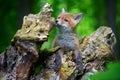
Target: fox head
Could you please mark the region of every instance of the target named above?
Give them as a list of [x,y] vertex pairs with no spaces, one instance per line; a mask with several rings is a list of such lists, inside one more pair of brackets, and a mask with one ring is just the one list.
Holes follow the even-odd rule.
[[64,30],[68,29],[69,30],[73,30],[75,28],[82,18],[82,13],[76,14],[67,13],[64,9],[65,8],[63,8],[61,13],[56,20],[56,23],[60,29],[64,29]]

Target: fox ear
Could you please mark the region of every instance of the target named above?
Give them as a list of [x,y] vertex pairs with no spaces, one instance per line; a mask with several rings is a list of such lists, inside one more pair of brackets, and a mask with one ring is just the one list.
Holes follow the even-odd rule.
[[82,18],[83,14],[81,13],[74,15],[74,19],[78,24]]
[[65,9],[63,7],[62,9],[62,13],[66,13]]

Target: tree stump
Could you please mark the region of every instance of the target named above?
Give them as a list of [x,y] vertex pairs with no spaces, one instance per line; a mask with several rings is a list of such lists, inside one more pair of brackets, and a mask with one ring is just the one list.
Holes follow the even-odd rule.
[[11,42],[10,46],[0,55],[0,80],[25,80],[29,79],[31,72],[33,64],[38,60],[39,60],[40,55],[39,53],[39,49],[43,43],[43,42],[47,41],[49,33],[49,32],[52,28],[55,23],[54,18],[51,17],[51,15],[53,11],[50,4],[46,3],[44,6],[38,14],[29,14],[29,15],[24,17],[23,22],[22,28],[21,29],[17,31]]
[[76,66],[73,60],[72,59],[72,52],[67,53],[62,57],[64,61],[64,62],[61,67],[60,71],[57,74],[54,70],[53,67],[50,66],[54,66],[54,64],[55,56],[50,57],[47,61],[46,63],[46,67],[42,69],[41,73],[36,75],[33,75],[35,76],[30,79],[33,80],[86,80],[89,75],[92,75],[100,71],[104,71],[105,69],[105,64],[115,60],[115,55],[114,57],[113,51],[112,49],[114,45],[116,42],[115,36],[111,29],[111,28],[103,26],[102,26],[95,31],[95,32],[90,35],[91,36],[81,38],[79,43],[80,45],[80,49],[82,53],[83,64],[84,66],[84,70],[83,74],[79,74],[77,70],[76,71]]

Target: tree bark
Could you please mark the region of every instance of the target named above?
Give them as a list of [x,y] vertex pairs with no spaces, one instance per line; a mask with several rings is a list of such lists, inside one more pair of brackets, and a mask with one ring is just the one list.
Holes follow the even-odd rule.
[[92,75],[100,71],[104,71],[106,69],[105,66],[108,63],[112,61],[116,60],[116,59],[113,53],[113,47],[116,43],[116,39],[114,34],[111,29],[111,28],[104,26],[102,26],[99,28],[93,33],[90,36],[81,38],[80,41],[80,48],[82,55],[83,62],[84,68],[84,70],[82,74],[81,73],[79,74],[76,68],[76,66],[74,60],[72,58],[74,53],[70,52],[63,54],[62,60],[64,60],[64,64],[63,62],[62,65],[59,71],[60,72],[55,72],[54,68],[51,66],[56,66],[54,65],[55,59],[55,55],[54,55],[47,60],[45,66],[40,73],[41,74],[35,74],[32,78],[31,76],[31,80],[86,80],[89,75]]
[[55,21],[54,20],[51,16],[53,10],[52,9],[50,4],[46,4],[41,10],[38,14],[29,14],[29,15],[24,17],[22,27],[21,29],[17,31],[11,42],[10,46],[0,55],[0,80],[25,80],[29,79],[32,69],[34,63],[41,58],[42,58],[40,54],[39,56],[39,49],[43,43],[43,42],[47,41],[48,36],[49,32],[52,28],[54,24]]

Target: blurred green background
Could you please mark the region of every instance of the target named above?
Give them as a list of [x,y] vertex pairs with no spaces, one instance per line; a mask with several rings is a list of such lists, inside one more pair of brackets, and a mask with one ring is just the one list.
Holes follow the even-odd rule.
[[111,63],[107,64],[106,69],[106,71],[104,72],[100,72],[96,74],[92,75],[88,78],[85,80],[120,80],[120,73],[119,75],[120,70],[119,72],[120,66],[120,62],[114,62],[116,63]]
[[[24,16],[30,13],[34,13],[34,14],[38,13],[41,7],[47,2],[51,4],[52,4],[53,10],[54,10],[53,15],[53,17],[57,17],[61,11],[62,8],[64,7],[68,12],[73,13],[83,13],[83,19],[82,19],[80,24],[78,25],[77,30],[76,30],[79,36],[79,37],[86,36],[90,34],[94,31],[100,26],[106,25],[104,26],[110,26],[114,31],[118,35],[119,35],[120,29],[120,9],[119,11],[120,4],[120,0],[9,0],[3,1],[5,0],[0,0],[0,52],[1,52],[9,45],[10,41],[18,29],[21,28],[23,17]],[[49,40],[48,42],[44,44],[42,48],[50,48],[51,46],[51,41],[52,43],[54,36],[55,38],[56,31],[55,27],[51,32],[50,35]]]

